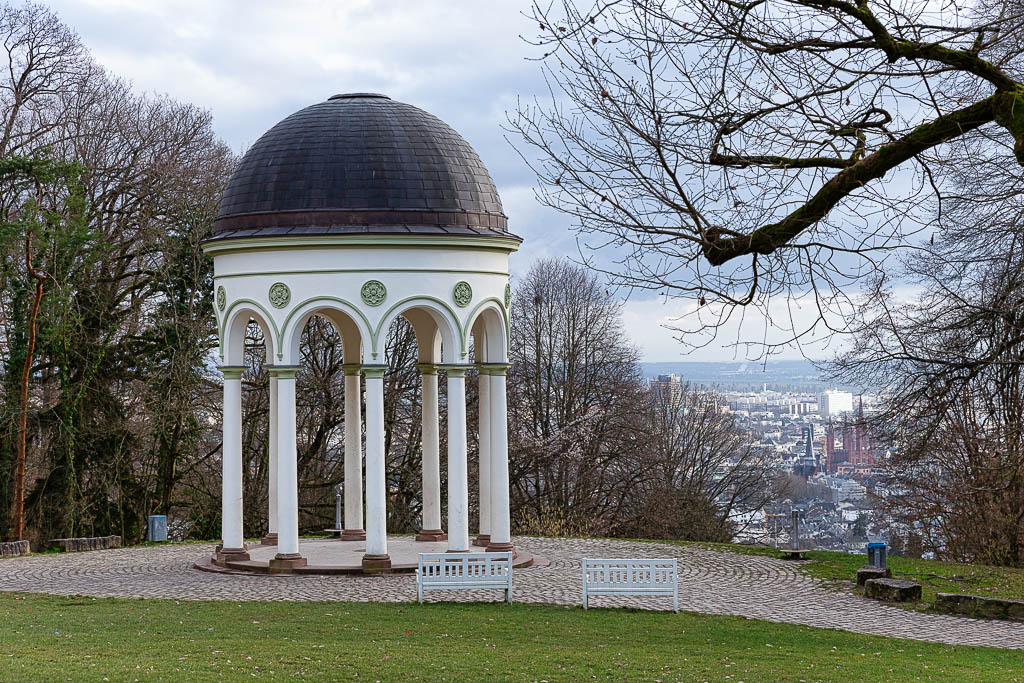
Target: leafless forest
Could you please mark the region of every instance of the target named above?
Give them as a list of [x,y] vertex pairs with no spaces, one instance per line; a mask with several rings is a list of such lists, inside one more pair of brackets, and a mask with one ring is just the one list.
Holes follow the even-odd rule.
[[[539,262],[514,282],[508,404],[514,524],[519,532],[729,539],[733,511],[756,509],[777,492],[771,474],[710,396],[690,388],[668,397],[649,391],[621,324],[620,286],[692,301],[692,315],[679,321],[681,347],[709,343],[722,325],[756,311],[741,340],[747,352],[770,355],[779,339],[798,343],[840,334],[845,344],[826,370],[840,382],[881,388],[889,404],[872,425],[893,448],[888,473],[904,495],[891,512],[939,557],[1024,565],[1024,385],[1021,381],[1024,299],[1021,240],[1024,87],[1021,66],[1024,7],[1017,1],[954,2],[809,0],[704,0],[695,3],[619,0],[592,5],[568,0],[533,7],[537,34],[525,37],[551,87],[509,114],[509,136],[538,176],[540,201],[561,212],[592,248],[586,269],[563,261]],[[33,538],[116,533],[137,541],[149,513],[168,513],[177,534],[212,539],[219,531],[220,405],[210,263],[200,252],[236,158],[214,133],[209,112],[163,97],[139,94],[95,62],[74,32],[44,7],[29,4],[0,7],[0,31],[8,67],[0,83],[0,534]],[[331,523],[334,487],[342,480],[344,414],[340,339],[328,322],[314,319],[306,330],[298,388],[301,527],[311,532]],[[390,530],[411,532],[418,524],[420,486],[418,388],[413,334],[403,322],[389,330],[386,408]],[[248,345],[244,424],[246,534],[266,530],[268,379],[255,326]],[[469,385],[472,470],[475,381]]]
[[[212,303],[212,269],[198,245],[209,234],[221,191],[236,160],[214,134],[209,113],[163,97],[141,96],[96,63],[74,33],[43,6],[0,7],[0,27],[8,68],[0,79],[2,170],[0,256],[0,429],[0,533],[37,540],[63,536],[119,534],[129,541],[142,539],[147,514],[169,513],[173,534],[196,538],[217,538],[220,512],[220,385],[212,354],[217,342]],[[764,503],[747,490],[749,481],[767,476],[728,417],[703,409],[714,404],[702,393],[687,391],[684,399],[704,408],[680,411],[647,390],[619,320],[619,304],[608,299],[594,274],[563,262],[541,262],[514,287],[513,362],[509,381],[513,512],[519,531],[729,538],[732,510]],[[343,480],[344,412],[341,340],[327,320],[313,319],[306,330],[298,389],[298,450],[302,530],[314,532],[333,523],[334,487]],[[403,321],[389,330],[385,412],[390,531],[415,531],[420,515],[419,383],[414,334]],[[266,531],[268,379],[258,327],[252,324],[248,341],[243,415],[245,530],[254,537]],[[704,525],[650,523],[652,501],[677,497],[675,508],[690,515],[688,501],[703,499]],[[680,420],[700,423],[704,440],[679,441]],[[470,435],[475,434],[475,382],[469,381]]]
[[[563,214],[593,249],[591,259],[614,283],[692,302],[692,313],[679,320],[680,344],[695,346],[721,341],[716,332],[740,319],[752,320],[736,343],[748,354],[763,358],[783,345],[831,338],[845,344],[825,370],[839,381],[882,390],[889,406],[872,425],[893,448],[889,474],[903,495],[890,512],[940,557],[1024,565],[1024,426],[1021,422],[1022,282],[1021,222],[1024,154],[1024,6],[1017,0],[942,1],[898,0],[699,0],[689,3],[658,0],[558,1],[533,4],[536,32],[527,36],[550,91],[522,99],[509,118],[510,135],[539,178],[539,200]],[[601,259],[597,251],[617,247],[619,259]]]

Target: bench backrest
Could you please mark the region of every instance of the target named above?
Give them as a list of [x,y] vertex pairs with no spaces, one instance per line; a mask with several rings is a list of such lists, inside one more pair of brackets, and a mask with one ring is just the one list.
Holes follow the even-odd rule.
[[664,588],[670,591],[676,583],[677,571],[677,559],[583,559],[584,582],[588,588],[624,588],[635,587]]
[[458,581],[473,582],[508,578],[512,565],[512,553],[476,552],[478,553],[422,553],[418,555],[418,572],[421,581],[428,583],[434,581],[441,582]]

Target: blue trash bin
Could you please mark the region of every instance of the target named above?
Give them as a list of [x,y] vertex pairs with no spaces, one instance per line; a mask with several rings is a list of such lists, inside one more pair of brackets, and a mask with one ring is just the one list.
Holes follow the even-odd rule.
[[887,545],[883,542],[867,543],[868,565],[884,569],[886,568],[887,554]]
[[163,542],[167,541],[167,522],[166,515],[150,515],[148,519],[148,540],[151,542]]

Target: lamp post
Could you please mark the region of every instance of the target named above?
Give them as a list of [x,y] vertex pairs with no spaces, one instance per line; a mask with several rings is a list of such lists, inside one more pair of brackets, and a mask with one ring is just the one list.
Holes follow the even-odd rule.
[[335,498],[336,502],[335,517],[335,524],[334,531],[340,534],[343,530],[342,523],[342,509],[343,501],[344,483],[341,482],[335,486]]

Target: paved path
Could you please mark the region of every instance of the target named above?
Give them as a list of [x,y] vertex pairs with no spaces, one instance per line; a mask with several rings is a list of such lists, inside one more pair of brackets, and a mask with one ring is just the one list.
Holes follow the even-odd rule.
[[[792,562],[695,548],[623,541],[517,538],[516,543],[549,559],[551,565],[517,570],[514,598],[519,602],[580,604],[580,558],[585,557],[678,557],[680,561],[680,609],[741,616],[878,635],[893,636],[955,644],[1024,649],[1024,624],[917,613],[891,607],[848,593],[829,590],[821,582],[803,575]],[[415,601],[414,577],[407,575],[375,577],[345,576],[250,576],[207,573],[192,569],[193,562],[212,553],[213,546],[185,544],[0,560],[0,590],[112,597],[148,597],[169,599]],[[592,600],[593,606],[629,606],[654,609],[671,609],[670,600],[654,598],[600,597]],[[496,592],[444,593],[440,599],[488,600],[499,599]]]

